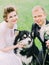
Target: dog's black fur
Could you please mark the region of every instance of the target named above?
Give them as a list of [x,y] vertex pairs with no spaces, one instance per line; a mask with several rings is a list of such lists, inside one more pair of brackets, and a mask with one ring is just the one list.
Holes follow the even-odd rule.
[[[30,46],[27,47],[26,48],[22,48],[22,49],[16,48],[16,49],[14,49],[14,52],[22,57],[21,58],[23,57],[24,58],[26,57],[26,59],[23,61],[23,58],[22,61],[24,65],[31,65],[34,62],[34,60],[36,60],[36,58],[38,56],[39,51],[35,44],[33,44],[33,39],[31,38],[31,33],[27,31],[23,30],[23,31],[15,30],[16,32],[19,32],[18,35],[15,37],[14,45],[15,45],[20,42],[21,40],[25,40],[27,38],[31,39],[27,41],[28,45],[30,45]],[[30,58],[30,60],[27,62],[27,59],[29,59]],[[26,40],[25,43],[26,43]],[[30,44],[31,44],[31,45]],[[27,63],[26,62],[27,62]]]

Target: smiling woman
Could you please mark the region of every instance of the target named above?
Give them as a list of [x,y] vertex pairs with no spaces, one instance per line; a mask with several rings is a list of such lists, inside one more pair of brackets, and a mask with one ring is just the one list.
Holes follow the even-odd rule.
[[[17,21],[18,18],[16,9],[10,6],[10,7],[9,9],[9,5],[8,8],[5,8],[4,11],[3,17],[6,22],[10,23],[10,25],[13,25],[18,22]],[[11,11],[12,11],[12,12],[11,13]]]
[[[15,38],[14,29],[18,28],[17,27],[16,22],[17,24],[18,15],[17,17],[17,12],[15,8],[16,7],[10,6],[9,6],[4,9],[4,13],[3,16],[4,20],[1,24],[0,22],[0,65],[22,65],[21,60],[18,58],[20,57],[18,57],[14,54],[13,49],[17,48],[18,47],[23,47],[23,45],[17,44],[18,45],[13,45],[13,43]],[[11,31],[12,31],[12,32],[11,33]],[[11,63],[11,61],[12,61],[12,62]]]

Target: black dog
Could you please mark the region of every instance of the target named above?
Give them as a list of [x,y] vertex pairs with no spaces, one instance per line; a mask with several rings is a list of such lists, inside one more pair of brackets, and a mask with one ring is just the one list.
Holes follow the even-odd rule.
[[[18,35],[16,35],[14,43],[15,46],[18,42],[22,41],[26,43],[24,44],[27,45],[23,48],[18,48],[14,49],[14,51],[21,59],[23,64],[26,65],[31,65],[34,60],[35,60],[38,55],[39,51],[37,47],[36,47],[34,43],[33,45],[33,41],[31,37],[31,33],[27,31],[20,31],[16,30],[16,34]],[[17,34],[17,33],[18,33],[19,34]]]

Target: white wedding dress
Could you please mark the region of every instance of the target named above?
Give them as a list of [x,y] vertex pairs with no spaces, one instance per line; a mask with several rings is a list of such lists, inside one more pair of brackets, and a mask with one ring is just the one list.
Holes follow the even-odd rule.
[[[7,28],[7,24],[4,20],[4,22],[0,23],[0,50],[6,47],[14,45],[13,44],[15,36],[14,33],[14,29],[17,28],[17,25],[14,26],[13,29],[11,29]],[[11,51],[5,52],[0,51],[0,65],[22,65],[22,63],[19,57],[15,55],[13,50],[9,50]],[[13,31],[13,36],[11,35],[11,31]]]

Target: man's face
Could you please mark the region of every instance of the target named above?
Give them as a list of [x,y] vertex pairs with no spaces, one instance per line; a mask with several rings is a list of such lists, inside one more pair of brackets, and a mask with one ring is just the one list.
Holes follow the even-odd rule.
[[46,15],[45,15],[43,10],[41,9],[38,10],[33,12],[32,11],[33,18],[35,22],[36,23],[41,26],[45,23]]

